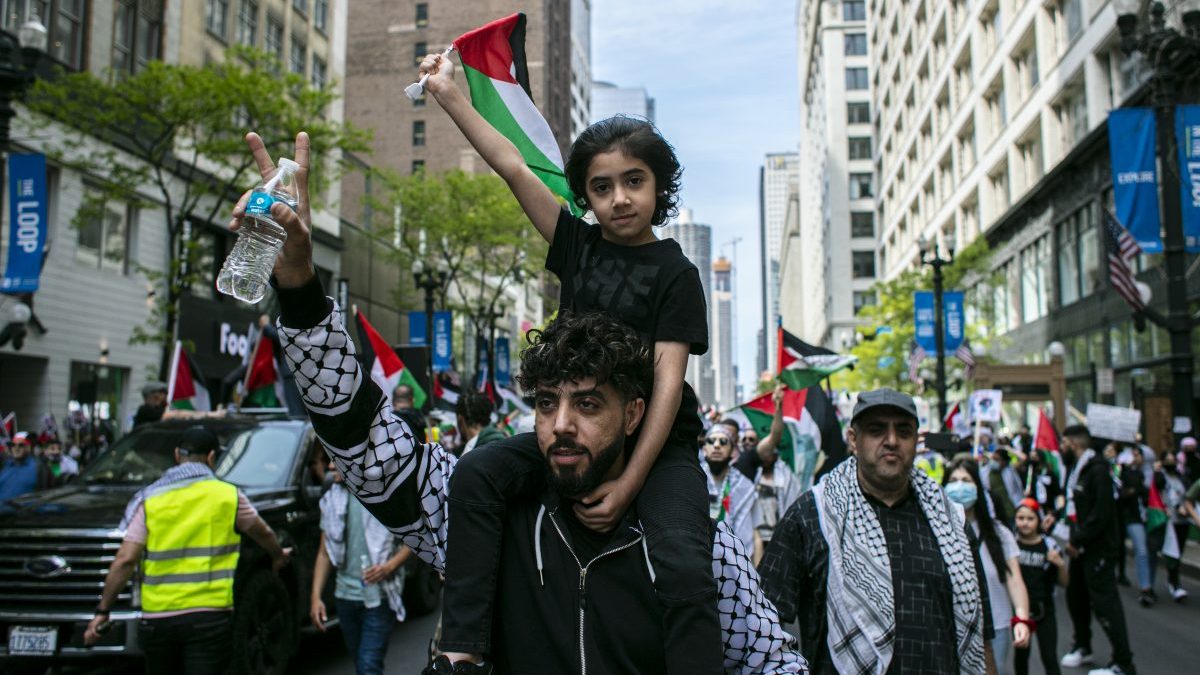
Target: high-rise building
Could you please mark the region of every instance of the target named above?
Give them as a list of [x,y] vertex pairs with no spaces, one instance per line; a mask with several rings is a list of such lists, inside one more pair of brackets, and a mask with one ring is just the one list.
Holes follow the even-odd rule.
[[[154,198],[161,188],[147,184],[135,201],[108,199],[102,214],[87,210],[102,174],[87,174],[70,165],[49,162],[46,179],[48,246],[34,302],[35,316],[47,332],[31,330],[19,351],[10,343],[0,348],[0,382],[22,385],[0,387],[0,410],[13,411],[23,428],[33,428],[47,412],[64,422],[69,411],[95,415],[95,423],[119,433],[141,401],[140,388],[149,378],[167,379],[160,371],[161,345],[137,340],[138,332],[164,329],[158,307],[166,292],[161,276],[179,257],[170,245],[164,208]],[[247,45],[276,54],[285,68],[320,86],[331,82],[340,95],[346,49],[346,0],[267,0],[228,2],[197,0],[42,1],[0,0],[0,27],[15,35],[34,9],[48,32],[48,53],[40,57],[39,74],[49,73],[56,67],[118,81],[143,71],[154,61],[196,67],[223,60],[228,45]],[[183,240],[199,252],[195,272],[201,276],[179,298],[177,330],[217,404],[221,401],[221,378],[241,365],[249,326],[271,308],[271,297],[252,307],[216,292],[213,282],[235,238],[227,226],[229,207],[218,208],[213,221],[188,220]],[[90,120],[50,121],[20,107],[13,121],[9,152],[55,154],[68,138],[83,142],[79,150],[101,156],[114,149],[106,139],[87,135]],[[314,211],[312,234],[316,272],[331,293],[340,271],[341,229],[335,211]],[[160,178],[168,188],[183,195],[185,181],[206,182],[210,177],[186,172],[188,160],[181,160],[178,175],[167,168]],[[0,215],[0,259],[8,259],[8,209]],[[0,298],[0,314],[7,318],[15,298]],[[331,186],[321,202],[337,203],[339,186]],[[343,119],[340,100],[327,110],[331,120]],[[189,139],[179,136],[176,146],[182,153]]]
[[713,262],[712,324],[710,330],[715,376],[716,397],[713,403],[721,410],[730,408],[737,404],[736,393],[736,374],[733,364],[733,355],[732,262],[722,256]]
[[759,360],[766,364],[768,371],[776,368],[778,327],[780,311],[780,262],[783,245],[783,232],[786,218],[789,195],[797,191],[799,171],[799,154],[795,152],[768,153],[760,170],[760,238],[763,264],[761,281],[763,304],[763,338],[760,345],[762,354]]
[[679,244],[685,256],[697,267],[703,288],[703,292],[709,316],[710,349],[705,355],[689,357],[685,380],[695,389],[702,405],[712,404],[716,397],[713,367],[713,349],[712,272],[712,248],[711,241],[712,229],[710,225],[694,222],[691,210],[684,207],[675,221],[664,226],[661,230],[660,237],[675,239]]
[[794,259],[782,262],[789,275],[781,281],[781,297],[784,301],[783,321],[786,328],[807,341],[834,349],[845,348],[856,331],[856,315],[863,306],[873,303],[875,274],[874,180],[869,47],[865,10],[861,2],[814,1],[801,4],[797,15],[798,57],[801,80],[801,164],[795,226],[787,235],[798,239],[783,246]]
[[591,123],[592,87],[591,64],[591,0],[571,0],[570,22],[571,26],[571,126],[570,139],[574,139]]
[[[1111,108],[1149,104],[1148,64],[1142,56],[1123,54],[1113,4],[1081,0],[934,0],[923,3],[857,2],[868,9],[874,69],[872,99],[876,133],[878,261],[880,277],[890,279],[920,264],[919,240],[938,243],[942,256],[984,237],[988,241],[990,274],[965,288],[968,329],[980,325],[1006,338],[993,342],[991,356],[1010,362],[1041,362],[1052,340],[1064,344],[1068,396],[1076,407],[1101,398],[1094,389],[1093,368],[1114,369],[1114,403],[1125,406],[1134,391],[1168,383],[1170,345],[1160,328],[1137,331],[1129,309],[1115,294],[1098,292],[1106,287],[1102,210],[1112,206],[1112,176],[1105,122]],[[1153,303],[1161,307],[1165,296],[1159,255],[1138,261],[1139,279],[1153,287]],[[1195,84],[1179,89],[1179,100],[1196,100]],[[1179,28],[1179,13],[1168,12],[1167,20]]]
[[645,87],[623,87],[607,82],[596,81],[592,83],[591,122],[596,122],[620,114],[631,115],[645,118],[651,122],[655,123],[655,99],[649,96]]

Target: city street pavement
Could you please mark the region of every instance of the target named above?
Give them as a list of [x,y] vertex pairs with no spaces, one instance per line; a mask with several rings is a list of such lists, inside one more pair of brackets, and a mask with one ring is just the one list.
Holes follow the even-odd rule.
[[[398,624],[393,632],[385,662],[385,672],[389,675],[418,675],[428,662],[428,648],[440,615],[440,609],[428,615]],[[336,629],[326,634],[306,634],[301,637],[301,644],[299,652],[292,662],[289,672],[298,675],[355,675],[354,663],[347,654],[340,633]]]

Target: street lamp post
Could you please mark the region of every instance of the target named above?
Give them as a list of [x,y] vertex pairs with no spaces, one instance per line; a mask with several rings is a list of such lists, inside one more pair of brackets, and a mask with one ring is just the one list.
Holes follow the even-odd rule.
[[1193,74],[1200,55],[1200,0],[1183,0],[1179,5],[1185,31],[1181,32],[1166,25],[1164,4],[1156,1],[1150,4],[1149,25],[1139,33],[1138,16],[1142,3],[1138,0],[1115,0],[1122,50],[1127,54],[1142,52],[1154,65],[1152,79],[1153,101],[1156,113],[1158,155],[1162,168],[1159,174],[1165,231],[1164,248],[1167,282],[1168,311],[1164,326],[1170,334],[1173,405],[1174,415],[1192,419],[1194,403],[1191,333],[1195,325],[1188,308],[1185,240],[1183,228],[1174,114],[1175,100],[1180,94],[1177,86],[1180,73]]
[[9,149],[11,120],[17,115],[13,104],[22,98],[25,92],[35,79],[37,66],[48,45],[48,32],[37,15],[36,10],[32,10],[16,36],[0,29],[0,202],[6,187],[6,160]]
[[428,384],[431,388],[430,395],[430,400],[432,400],[434,380],[433,361],[434,348],[433,337],[434,291],[442,288],[446,284],[447,272],[443,269],[434,269],[427,266],[422,260],[418,259],[415,263],[413,269],[413,277],[416,287],[424,290],[427,358],[426,366],[428,380]]
[[943,275],[942,268],[953,262],[954,244],[952,237],[947,239],[948,257],[944,259],[939,256],[937,242],[926,238],[922,235],[917,239],[922,263],[933,268],[933,285],[935,320],[935,336],[937,368],[937,383],[939,420],[945,420],[947,411],[945,356],[944,315],[943,304]]

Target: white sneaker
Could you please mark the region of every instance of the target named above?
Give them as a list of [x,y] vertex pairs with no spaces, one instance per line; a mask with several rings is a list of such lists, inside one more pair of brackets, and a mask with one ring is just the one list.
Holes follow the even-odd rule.
[[1089,675],[1124,675],[1126,672],[1118,664],[1111,664],[1103,668],[1093,669],[1089,671]]
[[1172,590],[1172,597],[1174,601],[1179,602],[1183,602],[1189,595],[1187,591],[1181,587],[1174,587]]
[[1076,648],[1063,656],[1060,662],[1063,667],[1078,667],[1085,664],[1094,664],[1094,658],[1091,652],[1080,648]]

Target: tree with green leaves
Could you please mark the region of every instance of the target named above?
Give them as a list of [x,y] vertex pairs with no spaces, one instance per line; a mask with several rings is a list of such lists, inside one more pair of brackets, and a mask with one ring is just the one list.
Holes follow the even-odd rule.
[[301,75],[284,71],[275,57],[243,48],[233,48],[222,62],[193,66],[152,61],[136,74],[109,73],[102,77],[89,72],[58,72],[54,78],[39,79],[25,102],[36,117],[27,123],[45,129],[47,117],[67,132],[46,150],[54,162],[82,173],[97,188],[88,192],[72,223],[80,228],[115,202],[162,212],[170,256],[166,268],[138,264],[137,270],[152,285],[155,302],[146,325],[135,328],[131,343],[162,345],[161,373],[165,374],[176,337],[181,296],[203,277],[198,267],[202,246],[190,236],[192,228],[207,223],[225,223],[236,199],[261,179],[244,142],[245,133],[256,130],[274,157],[286,156],[298,131],[308,131],[318,163],[312,167],[309,180],[312,195],[320,195],[339,176],[338,151],[367,152],[369,135],[347,123],[331,121],[327,114],[337,95],[331,83],[316,89]]
[[[850,352],[859,358],[853,370],[843,370],[832,378],[835,386],[857,391],[868,390],[880,387],[891,387],[915,394],[919,393],[917,383],[907,380],[908,358],[915,335],[913,295],[916,291],[933,289],[932,270],[925,265],[902,273],[893,279],[875,283],[876,303],[865,308],[859,313],[865,324],[861,331],[862,337]],[[985,238],[980,237],[956,255],[953,262],[943,268],[943,287],[949,291],[979,284],[986,288],[992,280],[989,268],[990,251]],[[968,312],[980,319],[965,325],[966,337],[976,343],[993,340],[990,293],[972,294],[967,298]]]
[[[477,335],[486,335],[489,346],[494,341],[495,319],[504,314],[505,292],[511,286],[539,276],[547,251],[547,245],[534,229],[504,181],[493,174],[473,174],[453,170],[442,174],[419,172],[408,177],[384,172],[385,191],[377,207],[389,214],[399,205],[402,225],[394,255],[401,266],[409,268],[419,262],[446,271],[446,283],[436,291],[442,306],[468,317]],[[398,300],[413,293],[405,279],[397,291]],[[391,240],[397,239],[393,226],[377,232],[378,236]]]

